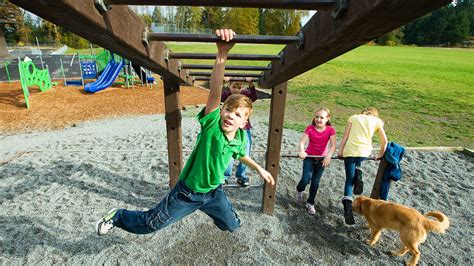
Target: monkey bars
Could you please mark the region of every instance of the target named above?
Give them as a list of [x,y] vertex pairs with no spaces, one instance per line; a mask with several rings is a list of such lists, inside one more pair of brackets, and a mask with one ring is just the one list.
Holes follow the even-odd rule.
[[[179,98],[180,84],[191,84],[193,75],[200,72],[188,72],[178,59],[216,59],[216,54],[182,53],[172,53],[163,42],[165,34],[148,33],[146,24],[137,15],[124,5],[175,5],[215,6],[302,9],[317,9],[318,11],[303,28],[297,36],[291,36],[286,39],[281,36],[273,37],[266,36],[256,37],[236,36],[235,41],[254,41],[259,43],[284,42],[288,45],[276,55],[252,55],[230,54],[228,60],[248,60],[271,61],[263,73],[263,77],[259,79],[259,87],[272,89],[266,159],[265,168],[278,180],[282,134],[288,80],[300,74],[324,63],[394,29],[404,25],[414,19],[450,3],[451,0],[335,0],[234,0],[215,0],[211,1],[197,0],[65,0],[10,0],[15,4],[39,16],[65,28],[162,76],[164,84],[170,179],[170,187],[176,183],[183,165],[180,103]],[[276,197],[276,187],[266,183],[263,190],[262,211],[268,214],[273,214]],[[180,37],[173,35],[173,40],[202,39],[197,41],[216,41],[217,37],[189,35]],[[195,76],[194,80],[203,79]]]
[[[238,66],[226,65],[224,70],[236,70],[255,71],[262,71],[269,70],[272,68],[268,66]],[[184,64],[180,67],[183,69],[192,69],[211,70],[213,67],[213,65],[209,65],[191,64]]]

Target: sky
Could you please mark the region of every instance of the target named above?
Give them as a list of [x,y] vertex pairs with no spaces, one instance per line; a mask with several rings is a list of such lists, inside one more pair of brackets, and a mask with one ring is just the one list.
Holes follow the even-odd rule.
[[303,26],[307,23],[312,16],[317,12],[313,10],[310,10],[309,13],[309,15],[302,18],[301,22]]

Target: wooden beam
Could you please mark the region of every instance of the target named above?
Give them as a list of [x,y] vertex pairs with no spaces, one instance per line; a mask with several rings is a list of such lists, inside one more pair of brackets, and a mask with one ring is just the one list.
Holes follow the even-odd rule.
[[270,8],[291,9],[314,10],[327,10],[334,7],[336,0],[246,0],[248,1],[240,0],[215,0],[211,1],[207,0],[104,0],[105,4],[112,5],[145,5],[168,6],[209,6],[232,7]]
[[126,6],[117,6],[105,13],[101,13],[96,9],[94,0],[44,0],[40,1],[22,0],[11,0],[11,2],[53,23],[61,26],[78,35],[83,37],[96,44],[122,56],[156,73],[164,78],[174,80],[180,83],[191,84],[191,80],[187,75],[186,71],[178,71],[178,60],[173,60],[165,61],[164,56],[167,49],[166,45],[162,42],[154,42],[147,46],[142,43],[142,36],[146,26],[142,19]]
[[167,135],[168,151],[169,177],[169,184],[170,188],[174,187],[178,181],[183,166],[182,143],[182,133],[181,122],[182,118],[181,113],[181,107],[179,95],[180,93],[180,86],[176,81],[163,79],[164,85],[165,109],[166,114],[165,115]]
[[275,185],[271,185],[266,182],[263,189],[262,210],[263,213],[272,215],[274,211],[274,207],[276,199],[276,188],[278,179],[280,159],[281,146],[283,131],[284,114],[288,82],[283,82],[273,88],[270,108],[270,112],[267,148],[265,169],[271,173],[275,180]]
[[383,159],[380,161],[376,176],[370,197],[374,199],[380,199],[381,186],[385,169],[388,167],[388,163],[385,158],[381,158]]
[[387,32],[404,25],[416,18],[450,3],[450,0],[358,0],[356,1],[348,1],[348,7],[343,16],[339,18],[334,18],[331,12],[317,12],[303,28],[304,42],[303,48],[299,49],[294,45],[288,45],[281,51],[284,57],[283,61],[272,60],[272,71],[267,71],[259,86],[263,88],[270,88],[324,63],[361,45]]

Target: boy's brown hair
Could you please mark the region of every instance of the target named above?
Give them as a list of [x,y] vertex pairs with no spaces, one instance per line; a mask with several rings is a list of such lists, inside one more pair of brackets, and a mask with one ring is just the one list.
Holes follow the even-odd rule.
[[241,88],[243,86],[243,82],[241,81],[233,81],[229,82],[229,87],[234,85],[238,87],[239,88]]
[[225,101],[222,108],[229,108],[230,110],[234,110],[240,107],[244,107],[249,109],[247,116],[247,118],[249,118],[252,112],[253,106],[252,101],[247,96],[240,94],[231,94]]

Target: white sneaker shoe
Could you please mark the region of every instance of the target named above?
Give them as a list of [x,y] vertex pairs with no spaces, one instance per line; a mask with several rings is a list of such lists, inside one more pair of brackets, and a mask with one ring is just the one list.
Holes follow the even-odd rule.
[[303,203],[304,201],[304,199],[303,192],[296,191],[296,197],[295,195],[297,203]]
[[99,236],[102,236],[108,233],[114,227],[112,218],[113,218],[118,209],[115,209],[115,208],[111,210],[98,221],[95,228],[96,232]]
[[313,204],[307,203],[306,202],[307,213],[310,215],[314,215],[316,214],[315,207]]

